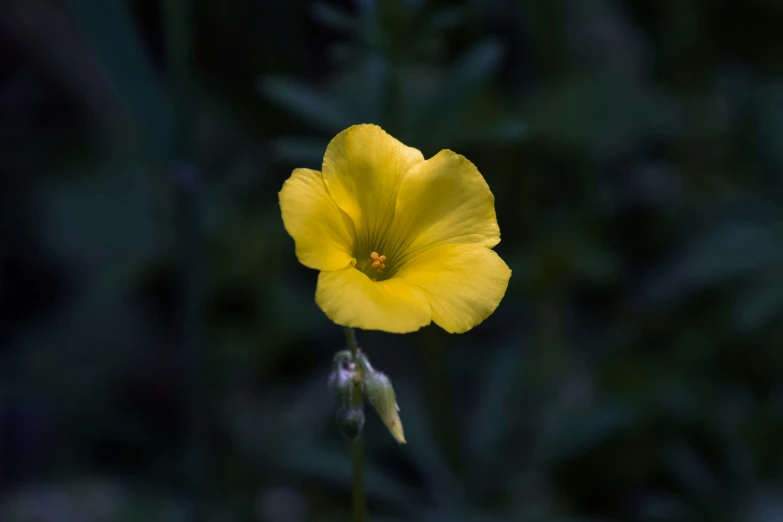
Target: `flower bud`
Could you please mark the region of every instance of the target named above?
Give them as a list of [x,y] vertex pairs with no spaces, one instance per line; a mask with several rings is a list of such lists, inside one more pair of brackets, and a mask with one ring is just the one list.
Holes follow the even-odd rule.
[[376,370],[372,366],[369,361],[365,353],[360,349],[357,351],[356,362],[359,368],[366,374],[376,373]]
[[[401,444],[406,442],[401,421],[399,415],[399,407],[396,401],[395,393],[390,380],[386,375],[381,372],[372,370],[366,372],[364,382],[365,393],[369,401],[378,413],[381,419],[395,439]],[[366,368],[371,368],[368,363]]]
[[350,352],[346,350],[335,354],[333,361],[332,371],[328,380],[328,386],[343,404],[349,404],[344,400],[350,397],[355,373],[355,365],[352,361]]
[[349,441],[354,441],[360,436],[364,426],[365,420],[365,416],[362,409],[348,408],[342,407],[337,410],[337,421],[341,432]]

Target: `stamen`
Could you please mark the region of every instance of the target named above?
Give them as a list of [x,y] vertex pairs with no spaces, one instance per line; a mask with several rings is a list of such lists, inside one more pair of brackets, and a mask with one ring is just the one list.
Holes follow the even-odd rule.
[[371,266],[376,269],[377,273],[381,274],[384,268],[386,268],[385,261],[387,259],[385,255],[380,255],[374,251],[370,255],[372,262]]

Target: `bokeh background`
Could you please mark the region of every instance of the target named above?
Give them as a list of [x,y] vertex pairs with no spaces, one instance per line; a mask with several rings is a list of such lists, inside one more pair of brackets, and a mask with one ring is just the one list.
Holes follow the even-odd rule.
[[783,2],[773,0],[463,0],[194,1],[188,22],[177,0],[2,0],[0,8],[0,517],[3,522],[347,521],[350,507],[350,451],[334,423],[334,400],[325,388],[332,355],[343,346],[343,334],[313,303],[316,273],[299,265],[279,214],[277,192],[294,167],[318,168],[329,138],[353,123],[374,122],[429,156],[446,147],[465,155],[478,166],[494,192],[503,241],[496,249],[514,270],[509,289],[496,313],[468,334],[452,336],[433,326],[406,336],[359,331],[360,345],[395,382],[409,445],[398,446],[369,410],[367,486],[373,522],[566,522],[607,521],[780,522],[783,518]]

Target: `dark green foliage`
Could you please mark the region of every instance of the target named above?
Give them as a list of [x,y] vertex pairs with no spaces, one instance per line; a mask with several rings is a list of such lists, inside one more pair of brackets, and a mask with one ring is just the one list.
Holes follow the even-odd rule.
[[[167,70],[158,1],[9,0],[0,5],[0,91],[0,520],[178,521],[186,486],[181,455],[188,437],[181,324],[185,304],[168,162],[175,154],[175,127],[187,121],[189,160],[202,169],[207,306],[204,341],[208,349],[200,413],[208,428],[199,512],[205,521],[345,521],[350,507],[350,450],[335,422],[335,398],[327,387],[332,355],[342,348],[343,333],[314,304],[316,273],[299,265],[280,218],[277,193],[293,167],[318,168],[329,138],[352,123],[374,122],[428,156],[449,147],[477,164],[494,192],[503,241],[496,249],[514,270],[508,293],[493,317],[467,334],[453,337],[433,327],[405,337],[358,331],[360,346],[393,381],[408,444],[399,447],[373,413],[365,424],[370,519],[376,522],[587,522],[778,522],[783,516],[783,9],[774,1],[489,0],[456,2],[417,0],[194,2],[192,82],[177,86]],[[184,118],[171,98],[186,89],[192,105]]]

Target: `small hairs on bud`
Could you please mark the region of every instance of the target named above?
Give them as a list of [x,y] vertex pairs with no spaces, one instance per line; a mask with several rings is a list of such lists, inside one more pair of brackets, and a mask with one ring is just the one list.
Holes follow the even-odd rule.
[[402,425],[399,415],[399,407],[396,401],[395,393],[390,380],[383,372],[372,371],[366,373],[364,382],[365,392],[371,404],[378,413],[381,419],[398,443],[403,444],[406,442]]

